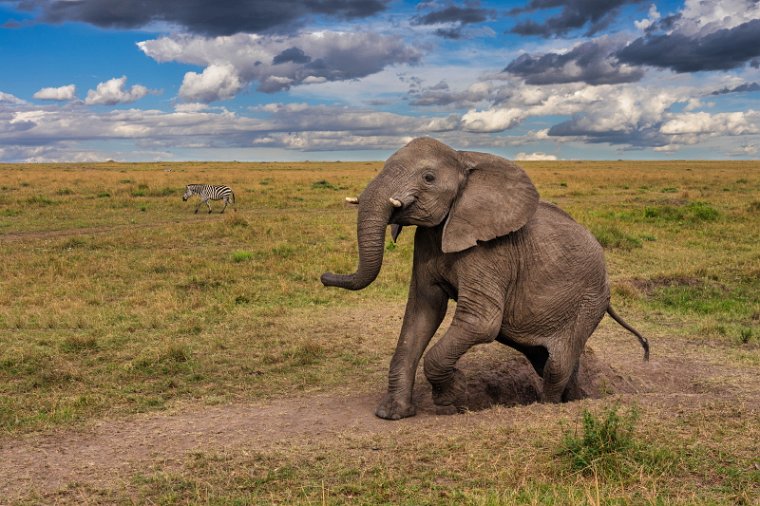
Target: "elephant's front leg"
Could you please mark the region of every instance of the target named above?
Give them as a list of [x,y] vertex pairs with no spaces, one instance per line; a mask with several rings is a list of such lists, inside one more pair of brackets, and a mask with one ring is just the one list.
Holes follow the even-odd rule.
[[501,324],[504,306],[498,302],[498,298],[482,297],[469,298],[461,290],[457,309],[450,327],[444,335],[425,356],[424,369],[425,374],[432,387],[433,400],[440,414],[451,414],[461,410],[466,402],[467,392],[466,378],[463,373],[455,368],[457,360],[474,345],[492,342],[497,337]]
[[388,392],[377,407],[376,415],[381,418],[393,420],[413,416],[417,413],[412,400],[412,395],[417,367],[422,354],[445,316],[448,297],[440,287],[420,280],[418,273],[413,272],[408,301],[401,332],[395,352],[390,365]]

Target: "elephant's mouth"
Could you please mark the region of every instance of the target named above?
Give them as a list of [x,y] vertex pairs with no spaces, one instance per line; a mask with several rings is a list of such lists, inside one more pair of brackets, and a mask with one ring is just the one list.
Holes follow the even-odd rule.
[[389,224],[402,225],[406,225],[415,224],[410,221],[414,219],[415,214],[419,211],[418,206],[418,202],[415,196],[411,195],[403,195],[405,196],[391,197],[390,201],[394,208],[389,219]]

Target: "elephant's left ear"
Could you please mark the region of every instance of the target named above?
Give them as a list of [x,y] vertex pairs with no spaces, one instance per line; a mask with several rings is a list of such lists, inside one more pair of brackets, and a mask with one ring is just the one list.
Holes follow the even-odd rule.
[[473,152],[460,152],[462,160],[468,175],[460,190],[451,209],[443,230],[442,247],[444,254],[462,251],[476,245],[478,241],[486,241],[514,232],[527,223],[536,210],[539,197],[537,190],[526,173],[514,163],[493,155]]

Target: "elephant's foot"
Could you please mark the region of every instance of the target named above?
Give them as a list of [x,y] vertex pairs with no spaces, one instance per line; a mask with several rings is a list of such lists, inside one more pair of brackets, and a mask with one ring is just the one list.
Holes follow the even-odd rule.
[[465,404],[467,397],[467,385],[465,375],[460,371],[455,369],[451,380],[443,384],[433,385],[432,391],[433,401],[436,407],[436,414],[453,414],[465,411]]
[[378,406],[375,413],[377,417],[390,420],[397,420],[408,417],[415,416],[416,412],[415,406],[411,403],[407,401],[401,401],[388,392]]

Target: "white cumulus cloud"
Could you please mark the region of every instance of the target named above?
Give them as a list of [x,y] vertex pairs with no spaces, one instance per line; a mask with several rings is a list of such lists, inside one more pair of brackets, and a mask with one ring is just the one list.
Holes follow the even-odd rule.
[[482,111],[471,110],[464,114],[461,119],[461,123],[464,130],[472,132],[496,132],[506,130],[511,128],[518,124],[523,118],[524,114],[522,110],[515,108],[496,108]]
[[757,113],[750,111],[746,113],[742,112],[721,113],[711,114],[706,112],[686,113],[676,115],[661,126],[660,131],[668,135],[693,135],[697,134],[724,135],[741,135],[759,132],[758,126],[750,121],[753,116],[757,120]]
[[205,68],[202,73],[189,72],[185,74],[179,93],[179,96],[184,100],[195,102],[209,102],[228,99],[233,97],[241,90],[243,84],[234,67],[230,64],[213,64]]
[[68,101],[76,99],[76,86],[73,84],[57,87],[46,87],[41,89],[34,94],[32,98],[43,100]]
[[2,102],[13,104],[22,104],[25,102],[11,94],[0,91],[0,103],[4,103]]
[[555,161],[558,159],[557,156],[548,154],[542,152],[538,152],[528,153],[521,152],[516,155],[515,160],[520,161]]
[[95,90],[89,90],[85,99],[85,104],[90,105],[113,105],[133,102],[142,98],[152,91],[141,85],[134,85],[128,89],[124,88],[128,77],[124,76],[119,78],[114,78],[98,84]]

